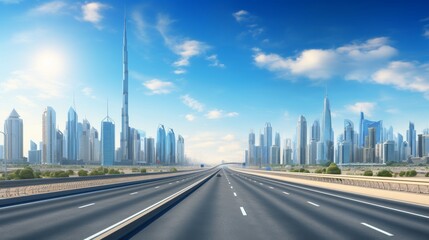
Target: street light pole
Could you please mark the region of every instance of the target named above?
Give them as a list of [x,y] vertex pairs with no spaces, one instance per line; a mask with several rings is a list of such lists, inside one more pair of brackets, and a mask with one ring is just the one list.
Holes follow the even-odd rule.
[[5,144],[4,144],[6,140],[7,133],[0,131],[0,133],[4,135],[4,141],[3,145],[4,143],[3,152],[3,156],[4,170],[4,174],[3,174],[6,181],[7,179],[7,165],[4,152],[5,152]]

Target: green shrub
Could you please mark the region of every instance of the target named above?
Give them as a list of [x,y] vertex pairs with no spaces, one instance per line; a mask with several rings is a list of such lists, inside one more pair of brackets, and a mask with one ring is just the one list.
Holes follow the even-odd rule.
[[139,169],[135,167],[131,169],[133,173],[135,172],[139,172]]
[[407,173],[404,171],[400,171],[399,176],[402,177]]
[[428,171],[425,175],[425,177],[429,177],[429,173]]
[[108,174],[120,174],[119,170],[111,168],[110,170],[109,168]]
[[97,170],[98,169],[94,169],[88,174],[91,176],[104,175],[104,171],[102,168],[101,171]]
[[341,169],[339,169],[337,165],[335,163],[331,163],[327,169],[326,168],[326,173],[329,174],[341,174]]
[[78,176],[88,176],[88,171],[81,169],[78,171]]
[[414,170],[409,170],[411,171],[407,171],[406,174],[407,177],[415,177],[417,174],[418,173]]
[[101,168],[102,172],[104,172],[104,174],[106,174],[110,171],[109,170],[108,168]]
[[366,170],[363,175],[366,176],[373,176],[373,171],[371,170]]
[[74,171],[72,170],[67,170],[67,174],[70,175],[74,175]]
[[323,169],[321,168],[319,168],[315,170],[315,174],[316,173],[320,174],[323,173]]
[[28,167],[26,167],[20,171],[19,176],[20,179],[31,179],[35,178],[34,176],[34,172],[32,168]]
[[143,168],[139,171],[142,173],[146,173],[147,171],[147,169]]
[[173,167],[174,168],[170,168],[170,172],[177,172],[177,169]]
[[379,171],[377,174],[377,176],[382,177],[391,177],[393,176],[391,171],[389,170],[384,169],[384,170]]

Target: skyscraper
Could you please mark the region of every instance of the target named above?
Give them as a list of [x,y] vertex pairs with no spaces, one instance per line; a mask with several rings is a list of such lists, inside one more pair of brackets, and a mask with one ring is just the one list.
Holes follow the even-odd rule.
[[252,132],[249,134],[248,143],[248,149],[249,151],[248,156],[248,160],[247,164],[250,165],[255,165],[255,135],[252,130]]
[[180,135],[178,135],[177,144],[177,151],[176,149],[177,157],[177,163],[180,164],[184,164],[185,160],[184,147],[184,138]]
[[413,157],[417,156],[416,147],[416,131],[414,125],[414,123],[410,122],[409,123],[409,128],[407,131],[407,139],[408,145],[410,149],[410,153]]
[[364,147],[365,143],[365,139],[368,135],[368,129],[371,128],[375,128],[375,143],[382,143],[383,141],[383,133],[382,135],[383,127],[383,123],[380,119],[380,121],[372,121],[364,118],[364,114],[365,113],[361,112],[360,117],[359,136],[359,147]]
[[145,158],[146,164],[151,165],[155,164],[155,149],[154,138],[145,138]]
[[100,162],[100,143],[99,134],[97,130],[93,127],[91,127],[90,134],[90,162],[94,163],[95,162]]
[[259,159],[258,163],[260,165],[258,166],[263,166],[267,164],[268,163],[264,161],[265,151],[266,146],[265,143],[265,138],[263,133],[260,133],[259,136],[259,153],[258,151],[257,155]]
[[61,164],[62,158],[63,158],[64,146],[64,136],[62,132],[58,129],[57,128],[56,137],[56,155],[58,163]]
[[307,125],[305,117],[301,115],[298,120],[297,127],[297,148],[296,146],[297,158],[296,163],[300,165],[305,165],[306,163],[306,157],[307,137]]
[[82,126],[82,131],[80,135],[79,142],[79,159],[85,161],[83,162],[88,163],[90,159],[90,131],[91,127],[89,122],[87,119],[83,119]]
[[324,106],[322,114],[321,137],[319,142],[317,145],[317,162],[320,163],[324,163],[328,161],[333,161],[334,155],[333,133],[331,121],[331,114],[329,100],[327,94],[324,99]]
[[45,110],[42,117],[42,122],[43,126],[42,133],[43,142],[42,155],[42,164],[56,164],[58,163],[56,155],[56,138],[57,140],[56,131],[56,113],[54,109],[52,107],[48,106]]
[[123,77],[122,86],[123,92],[122,101],[121,132],[120,146],[121,150],[122,158],[121,160],[129,160],[130,152],[129,153],[130,148],[129,143],[130,138],[129,133],[130,131],[129,126],[128,103],[128,57],[127,46],[126,23],[126,16],[124,19],[123,48]]
[[111,166],[114,164],[115,158],[115,126],[114,122],[109,116],[108,112],[107,111],[107,116],[102,120],[101,125],[101,154],[100,159],[103,166]]
[[176,163],[176,143],[175,134],[173,130],[173,129],[170,128],[166,136],[166,164],[173,165]]
[[264,159],[264,163],[269,164],[271,164],[270,159],[270,151],[272,144],[272,128],[270,123],[268,122],[267,122],[264,129],[264,135],[265,139],[264,140],[265,146]]
[[10,115],[5,121],[4,125],[5,139],[4,144],[5,144],[4,148],[5,152],[5,160],[9,162],[15,163],[23,161],[23,121],[18,114],[14,108]]
[[270,150],[270,154],[271,160],[270,158],[271,164],[279,165],[280,163],[280,150],[281,152],[280,143],[280,135],[277,131],[275,134],[275,142],[273,146],[272,146]]
[[37,144],[35,142],[31,141],[30,142],[30,150],[28,152],[28,162],[31,164],[40,164],[41,162],[41,151],[39,150],[37,150]]
[[166,141],[166,134],[164,126],[162,124],[158,126],[156,144],[156,160],[155,164],[166,164],[166,149],[165,145]]
[[315,120],[312,125],[311,131],[311,135],[310,142],[308,146],[308,163],[311,164],[316,164],[317,162],[317,142],[321,141],[320,140],[320,125],[318,120]]
[[71,106],[68,112],[68,117],[66,125],[66,131],[67,147],[66,145],[67,159],[70,161],[77,161],[78,157],[78,144],[77,129],[78,117],[76,112]]

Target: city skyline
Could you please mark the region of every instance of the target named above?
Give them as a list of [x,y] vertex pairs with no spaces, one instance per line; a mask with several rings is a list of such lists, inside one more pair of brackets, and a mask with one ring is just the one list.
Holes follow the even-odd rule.
[[[273,3],[269,5],[240,1],[226,4],[222,9],[218,3],[187,1],[169,4],[148,1],[143,3],[127,3],[128,19],[129,95],[129,125],[146,131],[148,137],[156,138],[156,125],[171,126],[186,139],[186,154],[192,158],[211,163],[243,159],[243,150],[248,144],[247,136],[250,129],[269,121],[280,134],[282,140],[293,137],[298,116],[303,115],[307,120],[307,133],[312,122],[317,119],[321,122],[321,103],[327,85],[331,107],[334,140],[343,129],[344,119],[350,119],[358,130],[361,109],[369,119],[382,120],[385,127],[393,126],[395,133],[400,132],[405,139],[410,120],[418,133],[429,126],[426,110],[429,82],[427,66],[429,36],[427,14],[422,6],[415,4],[377,2],[365,14],[367,21],[358,22],[363,10],[355,11],[366,3],[333,1],[331,7],[337,10],[337,17],[344,23],[334,23],[323,15],[328,6],[312,1],[308,9],[299,3]],[[0,116],[4,121],[15,108],[24,122],[24,156],[30,148],[29,140],[42,141],[42,126],[41,115],[47,106],[52,106],[56,113],[56,123],[61,131],[66,129],[67,113],[76,98],[75,109],[80,119],[86,119],[100,130],[99,124],[105,116],[104,106],[107,98],[111,103],[111,118],[120,123],[122,101],[120,96],[123,22],[123,4],[112,1],[77,3],[70,1],[0,1],[2,14],[0,44],[4,66],[0,71],[1,101]],[[195,5],[216,10],[210,14],[195,12],[189,18],[182,10]],[[121,127],[116,125],[116,146],[120,146],[119,138]],[[309,23],[305,23],[299,15],[304,13]],[[310,23],[320,20],[316,29]],[[196,18],[201,19],[201,23],[189,22]],[[275,9],[285,9],[286,14]],[[222,32],[216,36],[217,29]],[[258,133],[262,128],[253,130]]]

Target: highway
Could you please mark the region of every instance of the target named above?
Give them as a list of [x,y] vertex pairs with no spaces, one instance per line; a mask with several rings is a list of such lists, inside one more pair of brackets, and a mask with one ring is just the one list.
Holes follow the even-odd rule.
[[213,170],[208,171],[198,172],[177,176],[172,178],[135,185],[92,192],[17,205],[0,208],[0,239],[84,239],[103,229],[108,227],[175,193],[185,187],[199,180],[213,172]]
[[224,167],[220,173],[222,177],[214,177],[177,205],[149,225],[133,234],[132,239],[429,239],[429,208],[427,207],[385,200],[280,181],[240,173]]

